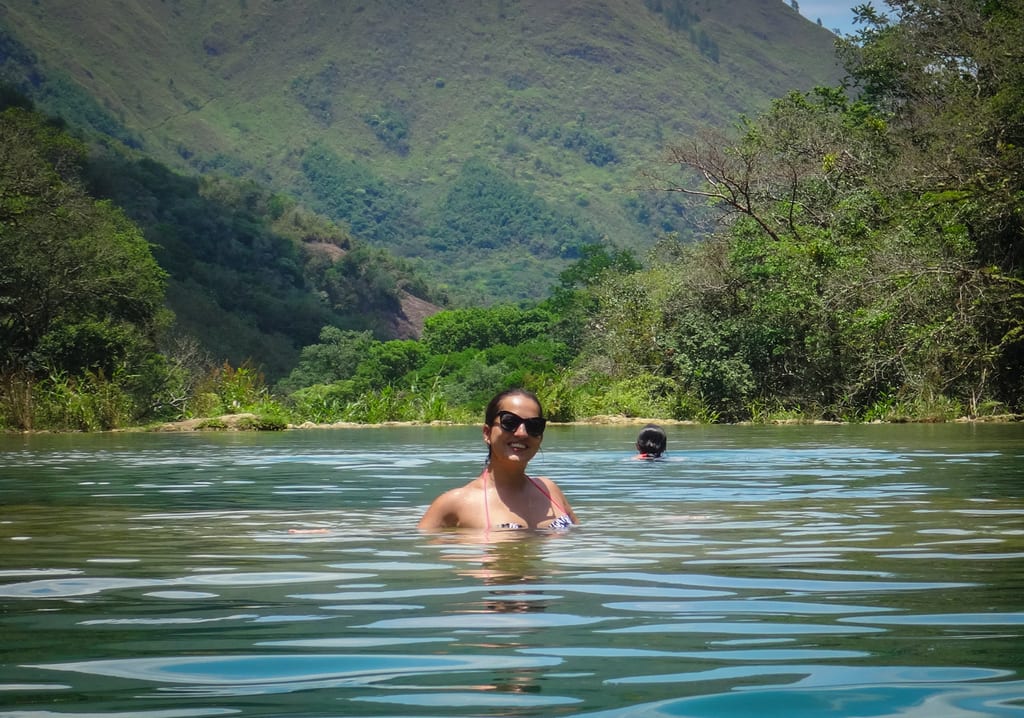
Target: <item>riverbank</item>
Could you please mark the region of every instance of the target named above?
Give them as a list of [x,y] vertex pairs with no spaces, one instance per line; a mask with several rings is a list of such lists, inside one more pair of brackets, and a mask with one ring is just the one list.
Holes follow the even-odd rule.
[[[196,418],[172,422],[168,422],[138,430],[145,430],[157,432],[229,431],[333,429],[377,428],[391,426],[441,426],[474,425],[451,421],[434,421],[430,422],[408,421],[392,421],[377,423],[340,422],[326,423],[305,422],[298,424],[284,424],[274,428],[266,427],[261,429],[257,424],[262,420],[254,413],[240,413],[204,418]],[[665,425],[680,425],[697,424],[698,422],[668,419],[629,417],[618,415],[601,415],[571,422],[552,422],[552,424],[573,425],[636,425],[640,426],[650,423]]]
[[[461,422],[445,421],[421,422],[415,421],[393,421],[377,423],[336,422],[332,423],[303,422],[299,424],[269,423],[254,413],[239,413],[213,417],[188,419],[174,422],[165,422],[158,425],[127,430],[163,432],[228,431],[251,431],[377,428],[391,426],[459,426]],[[631,417],[620,415],[597,415],[570,422],[551,422],[555,425],[624,425],[641,426],[651,423],[667,426],[678,425],[699,425],[699,422],[659,418]],[[983,417],[961,417],[947,422],[930,419],[904,419],[886,422],[878,420],[869,423],[1011,423],[1024,421],[1024,414],[1003,414]],[[738,425],[840,425],[851,422],[786,418],[761,422],[738,422]]]
[[[325,423],[303,422],[298,424],[272,420],[253,413],[244,412],[210,417],[193,418],[170,422],[89,432],[49,429],[22,430],[2,429],[0,433],[9,434],[82,433],[163,433],[325,430],[420,426],[473,426],[479,422],[433,421],[391,421],[375,423],[341,422]],[[932,418],[903,418],[888,421],[876,420],[869,422],[848,422],[811,419],[789,418],[736,422],[735,426],[770,425],[783,425],[804,426],[816,425],[873,424],[1010,423],[1024,422],[1024,414],[1002,414],[980,417],[961,417],[950,420],[939,420]],[[701,422],[650,417],[632,417],[621,415],[596,415],[569,422],[549,422],[555,426],[590,425],[616,425],[641,426],[651,423],[667,426],[701,425]]]

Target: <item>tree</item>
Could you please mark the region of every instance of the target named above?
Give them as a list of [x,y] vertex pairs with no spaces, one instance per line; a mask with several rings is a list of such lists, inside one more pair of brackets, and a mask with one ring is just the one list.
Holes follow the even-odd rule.
[[443,311],[428,318],[425,322],[422,341],[432,354],[448,354],[471,348],[481,349],[501,344],[516,346],[530,339],[546,336],[551,329],[553,318],[549,312],[541,308],[523,309],[512,306],[503,305],[489,308],[473,308]]
[[854,88],[886,115],[901,159],[887,179],[895,190],[920,199],[921,211],[957,228],[971,247],[972,257],[960,276],[969,280],[958,296],[970,299],[977,353],[972,369],[976,391],[988,383],[1002,396],[1020,396],[1024,389],[1020,368],[1024,360],[1024,311],[1020,289],[1024,268],[1024,136],[1024,4],[1018,0],[892,0],[895,22],[866,3],[854,9],[862,29],[838,44]]
[[280,384],[280,388],[285,391],[292,391],[317,384],[328,384],[353,377],[359,365],[370,349],[377,344],[369,331],[355,331],[343,330],[333,326],[324,326],[321,331],[318,343],[303,347],[297,367]]
[[982,259],[1012,273],[1024,269],[1024,217],[1019,209],[1024,201],[1024,5],[1019,0],[894,0],[888,3],[898,21],[876,11],[870,3],[854,8],[859,31],[837,43],[854,89],[884,114],[900,144],[901,163],[896,177],[907,192],[943,192],[942,200],[959,204]]
[[421,342],[413,340],[393,340],[371,344],[357,369],[357,376],[364,378],[373,388],[381,388],[401,382],[407,375],[419,369],[427,359],[428,353],[426,348]]
[[110,203],[88,197],[78,180],[78,172],[85,148],[36,114],[14,108],[0,114],[0,215],[0,346],[4,347],[0,362],[2,373],[25,371],[37,375],[65,371],[102,370],[109,375],[127,362],[138,360],[138,353],[152,350],[153,335],[161,319],[165,276],[154,259],[140,230]]
[[[769,112],[741,122],[736,133],[705,134],[669,152],[669,164],[701,176],[704,184],[658,177],[657,188],[713,201],[724,214],[723,234],[677,264],[677,287],[657,301],[674,307],[667,321],[654,322],[674,353],[670,373],[689,383],[725,351],[738,362],[735,371],[718,362],[718,374],[751,372],[747,402],[769,402],[842,416],[868,415],[878,406],[894,400],[923,406],[944,404],[976,414],[985,403],[1020,408],[1024,402],[1024,268],[1022,126],[1022,3],[926,0],[891,3],[901,15],[895,24],[866,5],[857,10],[867,28],[842,46],[858,97],[850,100],[846,87],[790,95],[775,102]],[[596,352],[632,365],[627,371],[650,370],[630,358],[651,354],[617,345]],[[594,323],[604,332],[595,345],[615,340],[606,308]],[[644,297],[657,280],[650,272],[638,278]],[[611,307],[630,294],[610,292]],[[717,395],[724,411],[735,397]],[[742,383],[718,391],[744,391]]]

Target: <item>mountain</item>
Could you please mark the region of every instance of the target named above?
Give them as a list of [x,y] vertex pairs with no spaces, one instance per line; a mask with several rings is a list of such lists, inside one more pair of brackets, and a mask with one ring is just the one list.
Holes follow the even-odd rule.
[[409,260],[457,302],[478,303],[540,298],[583,245],[605,240],[642,253],[664,232],[694,233],[686,208],[674,198],[649,193],[639,171],[657,164],[665,145],[685,139],[703,125],[726,126],[790,90],[837,84],[841,76],[829,32],[802,17],[786,3],[774,0],[461,0],[239,0],[231,3],[202,0],[49,0],[42,2],[0,2],[0,71],[48,111],[105,134],[184,174],[223,172],[256,181],[348,226],[354,236]]

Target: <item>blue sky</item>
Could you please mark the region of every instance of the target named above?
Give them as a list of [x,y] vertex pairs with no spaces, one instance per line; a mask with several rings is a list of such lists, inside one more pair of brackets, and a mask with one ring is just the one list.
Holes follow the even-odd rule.
[[[824,27],[830,30],[839,29],[842,35],[854,32],[852,7],[867,0],[797,0],[800,14],[815,23],[820,18]],[[884,2],[874,2],[875,8],[884,9]]]

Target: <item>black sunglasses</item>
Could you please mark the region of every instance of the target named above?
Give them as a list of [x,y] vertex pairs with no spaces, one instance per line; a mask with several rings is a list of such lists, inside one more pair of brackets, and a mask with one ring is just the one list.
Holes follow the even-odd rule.
[[503,430],[512,433],[516,432],[520,425],[525,425],[527,434],[534,437],[539,437],[543,435],[547,423],[547,419],[542,417],[536,417],[525,419],[512,412],[504,411],[500,411],[497,416],[498,423]]

